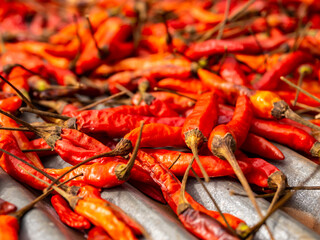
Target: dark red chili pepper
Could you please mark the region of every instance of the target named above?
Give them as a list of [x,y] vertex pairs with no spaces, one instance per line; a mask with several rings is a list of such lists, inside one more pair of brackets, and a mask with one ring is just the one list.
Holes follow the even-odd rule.
[[105,232],[103,228],[99,227],[94,227],[88,232],[88,236],[87,240],[112,240],[109,235]]
[[71,209],[66,201],[59,195],[53,195],[51,199],[51,203],[54,208],[59,216],[60,220],[64,223],[70,227],[81,230],[84,229],[89,229],[91,225],[89,221],[87,219],[71,210]]
[[6,215],[12,212],[16,211],[17,207],[15,205],[0,198],[0,215]]
[[305,63],[310,62],[313,60],[313,56],[308,53],[299,51],[298,51],[288,55],[287,57],[277,64],[278,65],[271,70],[266,72],[260,80],[253,85],[254,90],[255,89],[264,90],[272,90],[276,89],[277,86],[281,76],[285,76],[289,74],[294,70],[300,65]]
[[[181,186],[181,184],[177,178],[166,168],[149,155],[143,151],[139,151],[137,161],[138,159],[143,167],[149,169],[151,172],[151,176],[154,180],[161,188],[163,192],[165,198],[171,208],[172,208],[176,214],[177,210]],[[212,211],[206,209],[200,204],[195,201],[190,195],[186,193],[186,197],[188,201],[191,205],[194,210],[200,211],[210,216],[215,219],[217,219],[220,223],[225,224],[224,221],[218,212]],[[243,223],[243,221],[229,214],[224,214],[228,222],[232,228],[237,229],[238,225]],[[201,233],[205,236],[207,231]],[[183,224],[187,224],[186,220]]]
[[262,137],[256,135],[252,133],[249,133],[244,143],[242,144],[241,149],[246,151],[247,152],[255,154],[268,159],[275,160],[282,160],[285,158],[281,151],[275,146],[271,143]]

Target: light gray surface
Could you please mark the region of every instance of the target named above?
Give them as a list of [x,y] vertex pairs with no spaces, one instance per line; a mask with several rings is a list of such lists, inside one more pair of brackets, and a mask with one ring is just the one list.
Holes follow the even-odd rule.
[[[287,175],[288,181],[289,186],[296,186],[302,183],[306,179],[313,173],[315,173],[309,181],[304,184],[306,186],[320,186],[320,166],[289,149],[278,144],[275,144],[283,153],[286,157],[284,161],[272,161],[271,163],[278,167],[283,173]],[[293,197],[287,203],[284,208],[286,212],[316,231],[320,234],[320,190],[313,190],[311,191],[297,191]]]
[[[102,197],[116,204],[141,224],[151,235],[153,239],[194,239],[181,225],[168,207],[161,205],[146,197],[127,183],[119,187],[103,190]],[[38,208],[31,211],[23,218],[21,226],[20,236],[22,240],[63,239],[83,239],[84,234],[73,230],[65,226],[57,219],[57,215],[47,202],[42,202]],[[217,178],[212,180],[207,185],[211,192],[224,212],[231,213],[244,220],[251,226],[259,220],[250,202],[247,198],[232,196],[229,195],[229,190],[242,191],[242,189],[236,181],[229,179]],[[276,239],[320,239],[318,235],[282,211],[278,211],[269,219],[268,223],[274,234]],[[28,203],[37,195],[27,189],[8,176],[1,169],[0,174],[0,197],[15,204],[20,208]],[[298,171],[289,177],[289,182],[293,184],[297,183],[303,180],[316,165],[305,159],[303,162],[296,163],[295,161],[300,160],[301,156],[291,152],[290,150],[282,149],[287,158],[281,164],[290,169],[285,163],[292,164],[292,168]],[[212,203],[200,185],[192,178],[188,183],[188,192],[198,201],[209,209],[214,209]],[[318,202],[319,196],[314,196],[311,202],[304,196],[297,195],[287,206],[292,207],[298,206],[311,212],[307,213],[319,217],[317,213],[318,208],[314,201]],[[52,167],[61,168],[69,165],[57,157],[50,157],[45,159],[44,164],[48,167]],[[265,229],[261,229],[254,239],[269,239]],[[265,200],[259,199],[259,204],[263,209],[267,209],[269,203]],[[299,174],[302,169],[304,174]],[[281,166],[278,167],[285,172]]]

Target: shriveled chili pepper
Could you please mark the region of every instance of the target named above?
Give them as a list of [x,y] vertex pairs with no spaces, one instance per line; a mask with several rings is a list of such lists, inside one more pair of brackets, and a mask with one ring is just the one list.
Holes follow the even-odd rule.
[[209,181],[208,175],[207,175],[205,170],[202,165],[198,156],[198,148],[200,148],[202,144],[206,141],[210,134],[213,128],[217,124],[218,114],[218,105],[215,96],[212,92],[208,92],[210,93],[205,93],[200,96],[194,108],[192,113],[187,117],[184,124],[182,128],[182,134],[181,132],[182,137],[185,141],[186,145],[191,149],[206,181]]
[[289,55],[279,63],[276,67],[269,71],[265,73],[261,79],[252,86],[256,89],[263,90],[273,90],[277,87],[280,77],[288,75],[290,73],[300,65],[309,62],[313,60],[313,56],[308,53],[300,51],[296,52],[292,53]]
[[[166,168],[149,155],[143,151],[139,151],[138,155],[138,159],[144,168],[147,168],[151,170],[151,177],[158,183],[162,190],[166,200],[170,206],[176,214],[181,215],[177,212],[177,208],[179,204],[179,197],[181,188],[181,184],[177,178]],[[210,211],[206,209],[200,204],[195,201],[190,195],[186,193],[186,197],[188,201],[191,205],[194,210],[202,212],[206,214],[214,219],[217,219],[220,223],[225,224],[223,219],[218,213],[214,211]],[[239,219],[229,214],[223,214],[232,228],[236,229],[242,227],[244,223]],[[208,229],[200,233],[204,236],[212,231],[212,229]],[[188,225],[188,219],[182,219],[184,225]],[[193,228],[197,228],[197,225],[193,225]],[[221,229],[220,225],[217,230],[219,233],[218,229]],[[189,232],[192,229],[188,228]]]
[[[160,163],[169,168],[171,165],[170,171],[176,176],[183,176],[192,158],[192,153],[185,153],[176,151],[161,149],[144,149],[143,151],[147,153],[154,158]],[[229,163],[214,156],[201,156],[200,154],[199,158],[210,178],[211,177],[227,176],[235,174],[233,170]],[[246,164],[242,161],[238,161],[241,169],[245,173],[252,171],[248,164]],[[201,177],[203,177],[202,172],[197,164],[193,164],[192,166],[195,172]],[[176,163],[175,160],[179,157],[178,161]],[[193,175],[192,171],[189,175]]]
[[212,130],[208,143],[208,147],[214,155],[220,158],[225,159],[228,161],[234,170],[236,175],[243,186],[255,208],[261,218],[263,217],[261,210],[257,204],[252,191],[243,173],[240,168],[238,163],[235,158],[233,152],[241,146],[245,140],[247,135],[249,131],[250,125],[253,115],[249,98],[244,95],[240,95],[237,100],[236,106],[232,120],[226,125],[219,125]]
[[13,204],[4,200],[1,197],[0,200],[0,215],[6,215],[12,212],[16,211],[17,207]]
[[89,221],[85,218],[82,216],[77,214],[71,210],[67,202],[59,195],[55,195],[51,197],[51,203],[54,208],[59,216],[60,220],[64,223],[70,227],[81,230],[84,229],[89,229],[91,225]]
[[[16,140],[18,144],[20,149],[32,149],[33,147],[23,132],[19,131],[12,131],[12,133]],[[19,126],[15,121],[4,115],[0,114],[0,121],[1,125],[8,127],[19,127]],[[40,168],[43,168],[42,162],[41,161],[36,153],[30,152],[25,154],[28,159],[36,166]]]

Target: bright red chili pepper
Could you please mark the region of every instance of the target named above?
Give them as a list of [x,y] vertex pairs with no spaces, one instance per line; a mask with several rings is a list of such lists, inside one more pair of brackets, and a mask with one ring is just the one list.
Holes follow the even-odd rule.
[[84,229],[89,229],[91,225],[89,221],[85,218],[82,216],[77,214],[73,211],[71,209],[66,201],[59,195],[55,195],[51,197],[51,203],[54,208],[59,216],[60,220],[64,223],[70,227],[81,230]]

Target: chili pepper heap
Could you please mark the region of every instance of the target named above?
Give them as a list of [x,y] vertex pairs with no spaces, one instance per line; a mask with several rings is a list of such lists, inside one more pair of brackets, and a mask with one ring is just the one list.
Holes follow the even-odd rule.
[[[19,210],[5,199],[0,199],[0,239],[19,239],[19,224],[25,213],[45,197],[52,194],[51,204],[64,224],[81,232],[89,239],[136,239],[142,235],[148,239],[151,233],[117,206],[104,199],[99,191],[127,182],[152,199],[169,205],[187,231],[201,239],[243,239],[252,237],[264,223],[270,239],[274,239],[273,233],[264,221],[289,198],[287,176],[268,160],[286,161],[285,156],[271,141],[287,146],[313,160],[320,157],[318,109],[320,105],[320,23],[320,1],[272,0],[222,0],[218,1],[192,0],[137,1],[132,0],[62,1],[15,1],[0,1],[0,27],[1,31],[0,58],[0,149],[1,153],[0,166],[6,173],[23,184],[44,192],[38,198]],[[208,210],[185,191],[189,175],[201,182],[215,181],[214,177],[238,178],[261,219],[256,225],[250,226],[238,217],[223,211],[208,192],[217,211]],[[252,188],[256,192],[267,192],[273,196],[268,211],[264,214],[257,203]],[[42,157],[56,154],[66,163],[64,168],[47,168]],[[25,112],[37,115],[42,121],[26,122],[19,117]],[[316,119],[308,120],[299,113],[305,113]]]

